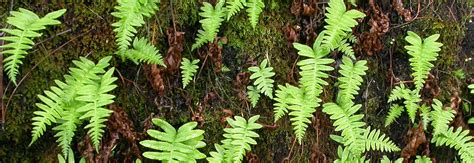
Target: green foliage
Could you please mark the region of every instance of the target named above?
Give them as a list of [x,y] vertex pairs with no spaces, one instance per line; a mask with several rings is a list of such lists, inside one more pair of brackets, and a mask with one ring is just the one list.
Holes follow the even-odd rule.
[[276,122],[286,114],[288,113],[288,109],[286,108],[289,108],[291,97],[289,93],[290,91],[290,85],[287,84],[286,86],[278,85],[278,90],[276,90],[276,98],[273,99],[277,102],[274,103],[274,122]]
[[443,105],[439,100],[435,99],[432,101],[434,102],[432,105],[433,110],[430,113],[430,115],[432,119],[431,125],[433,126],[433,135],[437,135],[444,132],[448,130],[449,126],[451,120],[452,121],[456,113],[455,111],[448,107],[447,106],[446,110],[443,110]]
[[252,72],[252,74],[249,79],[255,80],[254,81],[253,85],[257,87],[257,88],[260,92],[261,93],[272,99],[273,99],[273,85],[274,81],[275,80],[271,79],[275,74],[272,67],[267,67],[268,60],[264,59],[260,64],[260,66],[249,67],[248,70]]
[[414,32],[409,31],[405,39],[410,45],[404,46],[408,53],[411,57],[409,60],[413,72],[412,75],[414,77],[415,89],[418,93],[423,87],[424,82],[428,76],[429,72],[434,66],[431,62],[436,61],[436,57],[438,56],[438,53],[441,49],[442,44],[435,41],[439,38],[440,34],[435,34],[425,39],[423,39]]
[[57,80],[55,82],[57,86],[52,86],[50,91],[44,91],[44,95],[37,95],[42,103],[35,104],[42,110],[34,112],[32,136],[32,140],[30,145],[36,141],[44,132],[48,126],[54,123],[59,124],[52,129],[57,132],[55,136],[62,150],[64,156],[66,156],[70,150],[70,145],[77,127],[81,125],[84,120],[88,120],[88,124],[84,127],[88,129],[88,133],[96,150],[98,150],[100,140],[104,131],[105,123],[112,111],[104,107],[112,103],[115,96],[108,94],[117,87],[113,83],[117,78],[112,76],[115,68],[106,69],[109,65],[110,56],[101,59],[97,64],[81,56],[80,61],[73,61],[75,68],[70,68],[70,73],[64,76],[65,82]]
[[197,36],[197,38],[195,42],[192,46],[192,50],[194,50],[200,47],[206,43],[213,42],[216,35],[217,35],[220,26],[224,20],[224,18],[226,15],[226,8],[222,6],[224,6],[225,0],[218,0],[218,1],[215,7],[214,7],[209,3],[208,2],[204,2],[202,7],[201,8],[201,12],[198,14],[205,19],[203,19],[199,21],[201,23],[202,27],[203,30],[199,30]]
[[188,60],[190,59],[184,58],[183,59],[180,67],[182,71],[181,70],[182,78],[183,88],[185,88],[193,78],[199,67],[197,64],[198,64],[200,60],[198,59],[196,59],[192,61]]
[[250,99],[252,106],[253,107],[255,107],[258,102],[260,97],[259,90],[254,86],[248,86],[247,89],[248,98]]
[[0,48],[4,49],[1,53],[5,55],[4,64],[4,69],[7,73],[10,80],[16,85],[16,77],[19,72],[19,66],[24,62],[20,61],[28,54],[27,51],[31,49],[35,44],[32,39],[43,35],[39,32],[44,29],[48,26],[61,24],[61,22],[56,19],[65,13],[66,9],[57,10],[48,14],[41,18],[34,13],[24,8],[20,8],[19,11],[10,11],[11,16],[7,18],[7,23],[17,28],[18,29],[8,29],[4,28],[0,30],[1,31],[6,33],[6,36],[0,37],[0,41],[1,40],[8,42],[0,47]]
[[328,25],[324,26],[325,30],[322,43],[326,45],[331,51],[337,48],[346,36],[346,32],[352,32],[351,28],[356,26],[359,23],[355,19],[361,18],[365,17],[365,14],[359,11],[355,10],[351,10],[347,11],[343,0],[330,0],[328,6],[326,9],[327,11],[325,15],[326,17],[325,21]]
[[345,101],[351,101],[355,99],[354,95],[357,95],[361,85],[363,81],[362,76],[366,75],[365,71],[369,69],[366,65],[367,61],[363,60],[359,61],[354,64],[352,63],[351,59],[347,57],[343,57],[342,60],[342,65],[339,67],[341,68],[339,72],[342,76],[338,78],[340,91],[339,92],[337,101],[339,102],[337,103],[345,103]]
[[467,87],[472,90],[469,92],[472,94],[474,94],[474,84],[471,84]]
[[389,126],[389,125],[395,121],[395,119],[399,117],[402,113],[404,109],[403,106],[400,106],[396,104],[392,104],[394,105],[391,105],[390,110],[386,118],[385,123],[385,127]]
[[241,10],[242,8],[243,10],[245,3],[246,5],[246,0],[230,0],[228,1],[227,2],[226,8],[227,10],[227,21],[229,21],[231,17]]
[[[57,155],[58,159],[58,162],[61,163],[75,163],[74,153],[73,150],[70,150],[67,157],[64,157],[60,154]],[[81,158],[79,161],[79,163],[86,163],[85,158]]]
[[147,134],[155,140],[144,140],[139,142],[142,146],[155,150],[153,151],[147,151],[143,153],[144,157],[154,160],[158,160],[166,162],[196,162],[196,160],[205,158],[207,156],[205,154],[201,153],[198,149],[206,146],[205,142],[202,141],[204,137],[204,130],[194,129],[197,125],[197,122],[189,122],[183,125],[176,130],[174,127],[164,120],[156,118],[152,119],[153,124],[158,126],[164,131],[160,131],[152,129],[147,130]]
[[249,17],[250,21],[252,27],[255,28],[258,22],[259,16],[265,6],[263,0],[248,0],[248,2],[246,4],[247,9],[246,11]]
[[157,49],[150,43],[144,38],[135,38],[132,45],[133,45],[133,49],[128,49],[126,55],[124,55],[138,65],[138,63],[157,64],[166,67],[166,66],[163,61],[162,57],[159,53],[159,50]]
[[421,156],[417,155],[416,158],[415,163],[432,163],[431,159],[430,158],[425,156]]
[[[388,157],[384,155],[380,163],[392,163],[392,162]],[[398,158],[397,160],[393,161],[393,163],[403,163],[403,158]]]
[[337,155],[338,153],[338,159],[335,160],[334,163],[367,163],[371,162],[367,160],[366,161],[365,156],[356,156],[351,153],[347,148],[343,148],[340,146],[338,146]]
[[208,157],[207,160],[212,163],[217,162],[224,162],[228,163],[235,162],[241,162],[246,152],[251,151],[251,145],[255,145],[258,143],[253,139],[259,137],[259,135],[253,131],[262,128],[262,125],[256,123],[260,116],[259,115],[255,115],[247,120],[239,116],[235,116],[234,119],[230,118],[227,118],[227,121],[232,128],[225,128],[224,140],[221,141],[222,145],[215,144],[216,152],[210,152],[211,157]]
[[114,27],[114,32],[116,32],[116,41],[118,45],[118,50],[117,54],[121,56],[122,58],[126,57],[127,53],[126,52],[129,47],[133,37],[137,32],[137,27],[140,27],[145,24],[143,16],[147,17],[151,17],[158,8],[159,0],[117,0],[119,6],[115,6],[116,11],[111,13],[115,17],[119,19],[119,20],[111,25]]
[[473,162],[474,160],[474,145],[473,138],[472,136],[468,136],[469,132],[469,130],[464,130],[461,128],[457,128],[455,132],[453,127],[450,127],[450,128],[442,133],[440,133],[437,135],[433,136],[433,137],[431,141],[433,144],[434,142],[436,146],[447,146],[456,149],[462,160],[462,161],[467,163],[469,162]]
[[390,94],[388,102],[393,102],[399,100],[404,100],[404,104],[409,116],[411,121],[414,122],[416,117],[416,114],[419,108],[419,107],[418,103],[421,102],[421,97],[416,90],[411,90],[407,88],[402,84],[401,85],[394,88]]

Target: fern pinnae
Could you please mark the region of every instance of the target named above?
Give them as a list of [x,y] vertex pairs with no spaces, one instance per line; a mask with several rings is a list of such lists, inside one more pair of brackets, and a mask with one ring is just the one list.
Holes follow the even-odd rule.
[[467,135],[469,134],[469,130],[463,130],[462,128],[458,128],[454,131],[454,127],[450,127],[448,130],[432,138],[430,142],[435,143],[436,146],[446,146],[451,147],[457,150],[458,151],[458,155],[460,155],[462,162],[468,163],[474,161],[474,142],[472,141],[474,137]]
[[136,64],[140,63],[155,64],[162,65],[160,66],[166,67],[163,60],[162,56],[160,54],[158,49],[150,43],[144,38],[135,38],[132,44],[133,48],[132,49],[128,49],[126,53],[125,52],[125,57],[131,60]]
[[242,8],[243,10],[245,3],[246,5],[246,0],[228,0],[227,3],[227,5],[225,6],[227,10],[227,21],[229,21],[231,17],[238,13]]
[[388,114],[385,120],[385,127],[386,127],[393,123],[402,113],[404,109],[404,107],[396,104],[392,104],[390,107],[389,113]]
[[4,69],[7,73],[9,79],[16,85],[16,77],[19,72],[19,66],[23,63],[22,60],[28,53],[26,51],[32,49],[34,43],[32,39],[43,35],[39,32],[44,29],[48,26],[61,24],[61,21],[55,20],[66,12],[66,9],[57,10],[48,14],[41,18],[34,13],[26,9],[20,8],[19,11],[11,11],[11,16],[7,18],[7,22],[18,29],[0,29],[0,31],[6,32],[7,36],[0,37],[0,39],[8,42],[0,47],[0,48],[4,49],[2,53],[5,55],[4,64]]
[[259,17],[265,6],[263,0],[248,0],[248,2],[244,4],[246,5],[247,9],[246,11],[249,17],[250,21],[252,27],[255,28],[258,22],[259,18]]
[[197,38],[196,38],[195,42],[192,46],[192,50],[194,50],[200,47],[206,43],[213,42],[219,30],[220,25],[221,25],[224,20],[224,18],[226,15],[226,8],[222,6],[224,6],[225,0],[218,0],[218,1],[214,8],[210,3],[206,2],[204,2],[202,7],[200,8],[201,12],[198,14],[205,19],[203,19],[198,22],[200,22],[202,26],[202,30],[198,30]]
[[182,78],[183,88],[185,88],[193,78],[199,67],[197,64],[198,64],[200,60],[199,59],[195,59],[191,61],[189,59],[185,58],[184,57],[181,63],[180,69],[182,70]]
[[436,41],[440,35],[436,34],[432,35],[425,39],[423,39],[414,32],[408,31],[407,35],[404,39],[411,45],[404,46],[408,53],[411,57],[409,60],[413,72],[412,75],[414,77],[415,89],[418,93],[421,90],[425,81],[428,77],[429,71],[435,66],[430,62],[436,61],[437,56],[439,51],[441,51],[441,47],[443,44]]
[[343,57],[342,60],[341,68],[339,72],[342,76],[338,78],[340,91],[339,90],[338,96],[338,100],[337,98],[338,103],[342,103],[342,100],[349,100],[351,101],[355,99],[355,95],[357,95],[363,80],[362,76],[366,75],[365,71],[369,69],[366,65],[367,61],[363,60],[358,61],[354,64],[350,58],[348,57]]
[[452,121],[456,113],[454,110],[448,107],[445,108],[446,110],[443,109],[443,105],[439,100],[435,99],[434,98],[432,106],[433,109],[434,110],[430,112],[432,119],[431,125],[433,126],[433,135],[435,135],[435,136],[444,132],[448,130],[450,122]]
[[276,91],[275,95],[276,97],[272,100],[275,100],[274,107],[274,122],[276,122],[286,114],[288,113],[289,102],[290,98],[288,92],[288,83],[286,86],[280,85],[278,85],[278,89]]
[[248,98],[250,99],[252,106],[253,107],[255,107],[256,106],[258,102],[260,97],[259,90],[254,86],[248,86],[247,89]]
[[253,86],[254,85],[255,85],[259,91],[271,99],[273,98],[273,85],[274,81],[272,78],[275,74],[273,71],[273,67],[267,67],[268,60],[264,59],[260,64],[259,66],[250,67],[247,69],[253,73],[250,77],[250,79],[254,80]]

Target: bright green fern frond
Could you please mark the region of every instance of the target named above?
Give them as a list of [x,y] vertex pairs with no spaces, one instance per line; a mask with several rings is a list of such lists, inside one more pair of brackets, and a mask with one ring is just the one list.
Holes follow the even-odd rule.
[[248,2],[244,4],[247,8],[247,10],[246,11],[249,17],[250,21],[252,27],[255,28],[258,22],[258,21],[260,14],[265,6],[263,0],[248,0]]
[[254,84],[261,93],[272,99],[273,97],[273,85],[274,81],[272,78],[275,74],[273,71],[273,67],[267,67],[267,64],[268,60],[264,59],[261,63],[259,67],[250,67],[247,69],[253,73],[250,77],[250,79],[254,80]]
[[246,4],[246,0],[229,0],[228,2],[227,0],[227,5],[225,6],[227,10],[227,21],[231,19],[230,18],[242,9],[243,9],[245,4]]
[[206,160],[211,163],[220,163],[224,162],[225,158],[225,151],[224,147],[223,147],[219,144],[214,144],[216,151],[214,151],[210,152],[211,157],[207,157]]
[[423,125],[423,129],[426,130],[427,130],[429,124],[432,120],[431,115],[430,111],[431,113],[430,107],[426,106],[427,105],[423,105],[419,107],[419,109],[421,112],[420,114],[422,123]]
[[190,59],[184,58],[183,59],[180,67],[182,71],[182,78],[183,88],[185,88],[193,78],[199,67],[199,66],[196,65],[198,64],[200,60],[198,59],[196,59],[192,61],[188,60]]
[[133,49],[128,49],[125,55],[128,59],[132,60],[133,62],[137,64],[139,63],[156,64],[166,67],[163,60],[161,54],[160,56],[159,50],[150,43],[144,38],[135,38],[132,45],[133,45]]
[[339,72],[342,76],[338,78],[340,91],[339,90],[337,102],[340,103],[345,103],[349,101],[351,101],[356,98],[353,96],[357,95],[363,80],[362,76],[366,75],[365,71],[369,69],[366,65],[367,61],[363,60],[357,61],[354,65],[352,61],[349,57],[343,57],[342,60],[342,64],[340,65],[341,69],[340,68]]
[[330,119],[335,120],[333,124],[335,128],[335,131],[341,131],[341,135],[343,139],[342,142],[344,146],[348,146],[356,142],[356,141],[362,134],[364,130],[361,127],[365,126],[365,122],[361,121],[364,115],[360,114],[354,114],[361,108],[361,104],[355,105],[351,102],[350,102],[339,105],[334,103],[324,103],[322,111],[327,114],[330,115]]
[[404,109],[403,106],[400,106],[396,104],[394,104],[390,106],[390,110],[385,120],[385,127],[389,126],[390,124],[394,122],[396,118],[398,118],[402,113]]
[[201,23],[202,27],[203,30],[199,30],[197,36],[197,38],[195,42],[192,46],[192,50],[194,50],[200,47],[204,44],[209,42],[213,42],[218,32],[219,28],[221,24],[224,20],[224,18],[226,15],[226,8],[223,7],[225,2],[225,0],[219,0],[214,8],[210,3],[206,2],[204,2],[202,7],[201,8],[201,12],[198,14],[205,19],[203,19],[199,21]]
[[64,110],[67,110],[63,112],[60,121],[63,121],[59,125],[53,128],[53,130],[58,132],[53,136],[58,138],[56,142],[58,143],[62,150],[63,155],[66,156],[71,149],[70,145],[75,134],[76,128],[77,130],[77,125],[79,125],[80,119],[79,121],[80,113],[76,112],[76,108],[75,106],[71,106],[68,108]]
[[253,107],[255,107],[257,104],[260,97],[259,90],[254,86],[248,86],[247,89],[248,98],[250,99],[252,106]]
[[457,128],[455,132],[453,127],[451,127],[446,131],[444,131],[436,136],[432,138],[431,142],[436,144],[434,145],[439,146],[447,146],[456,149],[462,160],[462,162],[469,163],[474,162],[474,145],[473,138],[472,136],[468,136],[469,132],[469,130],[464,130],[461,128]]
[[346,56],[351,57],[349,58],[355,59],[355,54],[353,49],[351,45],[346,41],[342,41],[340,45],[338,47],[337,45],[337,50],[341,52]]
[[146,17],[150,17],[155,14],[155,13],[159,8],[159,6],[160,0],[140,0],[141,6],[140,11],[142,15]]
[[291,101],[289,94],[288,95],[289,90],[288,89],[289,85],[287,84],[286,86],[278,85],[278,90],[276,90],[276,97],[273,99],[277,102],[274,103],[274,122],[276,122],[286,114],[288,113],[289,101],[290,99]]
[[196,160],[205,158],[206,156],[198,150],[198,149],[206,146],[205,142],[202,141],[204,137],[204,130],[194,129],[197,125],[197,122],[189,122],[183,125],[177,130],[172,126],[164,120],[155,118],[151,121],[158,126],[164,131],[160,131],[152,129],[147,130],[147,134],[155,140],[146,140],[140,141],[141,145],[148,148],[153,149],[153,151],[147,151],[143,153],[144,157],[154,160],[160,160],[166,162],[196,162]]
[[317,98],[313,98],[310,96],[306,95],[306,91],[297,87],[291,85],[287,85],[287,91],[289,99],[288,100],[288,107],[290,119],[292,123],[293,129],[299,144],[301,144],[305,134],[307,128],[309,123],[311,123],[311,118],[316,110],[315,108],[319,106],[321,99]]
[[389,152],[400,151],[400,148],[395,145],[386,135],[380,132],[380,130],[374,129],[376,130],[371,130],[369,126],[364,132],[364,133],[361,140],[360,138],[357,143],[353,146],[351,147],[358,148],[357,151],[361,151],[363,152],[371,150],[375,150],[383,152]]
[[26,9],[20,8],[19,11],[10,11],[11,16],[7,18],[7,23],[17,28],[18,29],[7,29],[5,28],[0,30],[6,33],[6,36],[0,37],[0,41],[1,40],[8,42],[0,47],[1,49],[5,49],[1,52],[5,55],[4,64],[4,69],[7,73],[10,80],[16,85],[16,77],[19,72],[19,66],[24,62],[20,61],[28,54],[27,50],[31,49],[34,44],[32,40],[34,38],[39,37],[42,35],[40,31],[46,28],[46,26],[62,24],[57,19],[66,12],[66,9],[63,9],[49,13],[41,18],[34,13]]
[[440,35],[439,34],[435,34],[425,39],[423,39],[414,32],[409,31],[405,39],[410,45],[404,47],[408,50],[408,54],[412,57],[409,60],[413,72],[412,75],[414,78],[415,87],[418,93],[422,88],[424,83],[428,76],[429,72],[434,66],[431,62],[436,61],[436,57],[438,56],[438,53],[441,49],[442,43],[436,42]]
[[416,90],[410,90],[407,88],[402,84],[401,85],[394,88],[391,93],[389,97],[389,101],[387,102],[392,102],[398,100],[404,99],[404,104],[409,116],[410,120],[413,122],[415,121],[416,115],[417,112],[419,107],[418,103],[421,102],[421,97]]
[[338,159],[333,162],[336,163],[370,163],[370,161],[365,159],[365,157],[361,155],[359,155],[352,153],[351,152],[348,148],[343,148],[340,146],[338,146],[338,152],[337,150],[338,158]]
[[356,26],[358,24],[355,19],[361,18],[365,17],[365,14],[359,11],[355,10],[351,10],[347,11],[343,0],[330,0],[329,3],[329,7],[326,8],[327,11],[325,15],[326,17],[325,21],[328,25],[324,26],[326,32],[323,38],[322,43],[328,47],[332,50],[336,49],[340,43],[346,36],[346,32],[351,32],[352,30],[351,28]]
[[437,135],[442,133],[448,130],[450,122],[452,121],[456,113],[454,110],[448,107],[445,108],[446,110],[443,109],[443,105],[439,100],[435,99],[432,101],[434,102],[432,105],[433,111],[430,112],[432,118],[432,122],[431,124],[433,127],[433,135]]
[[415,163],[432,163],[431,159],[430,158],[425,156],[421,156],[417,155],[416,158]]
[[88,133],[95,148],[98,151],[100,143],[100,140],[104,131],[105,123],[110,115],[113,111],[104,107],[107,105],[113,103],[115,96],[110,94],[109,93],[117,87],[114,83],[117,79],[116,77],[112,77],[115,68],[111,68],[106,72],[98,82],[94,82],[88,83],[80,89],[77,93],[80,96],[75,99],[81,101],[88,103],[88,104],[78,109],[77,111],[83,114],[79,119],[89,119],[89,123],[84,127],[89,129]]

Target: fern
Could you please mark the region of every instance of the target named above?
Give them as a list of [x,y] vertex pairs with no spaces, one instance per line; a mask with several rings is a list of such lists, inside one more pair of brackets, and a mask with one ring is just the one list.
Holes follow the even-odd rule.
[[366,160],[364,156],[357,156],[351,153],[347,148],[343,148],[340,146],[338,146],[337,155],[338,153],[338,159],[335,160],[334,163],[368,163],[371,161]]
[[144,38],[135,38],[132,45],[133,45],[133,49],[128,49],[126,54],[124,55],[138,65],[139,62],[143,63],[152,64],[157,64],[166,67],[166,66],[163,61],[162,57],[159,53],[159,50],[158,50]]
[[272,99],[273,97],[273,85],[274,81],[275,80],[271,79],[275,74],[272,67],[267,67],[267,63],[268,61],[269,60],[265,59],[261,62],[259,67],[251,67],[247,68],[253,73],[250,77],[250,79],[254,80],[253,86],[254,84],[260,92],[261,93]]
[[438,34],[433,35],[425,39],[423,39],[414,32],[409,31],[405,39],[410,45],[404,47],[408,50],[408,54],[412,57],[409,60],[413,72],[412,75],[414,77],[415,89],[418,93],[422,88],[425,81],[428,76],[429,72],[434,66],[431,62],[436,61],[436,57],[438,56],[438,52],[441,50],[440,48],[443,44],[436,42],[440,35]]
[[55,135],[59,144],[62,149],[63,155],[66,156],[70,150],[70,145],[78,125],[79,127],[85,119],[90,122],[84,127],[88,129],[88,134],[92,139],[94,147],[98,150],[99,143],[103,133],[104,124],[111,112],[103,107],[113,102],[114,95],[109,94],[116,86],[112,83],[118,78],[112,77],[114,67],[105,72],[105,68],[109,66],[109,61],[112,57],[106,57],[100,60],[97,64],[81,56],[80,61],[72,61],[77,66],[74,68],[70,68],[70,73],[64,76],[65,82],[55,80],[56,86],[51,87],[51,91],[44,91],[44,95],[37,95],[42,102],[36,104],[41,110],[33,112],[36,116],[32,119],[33,121],[32,140],[30,145],[36,141],[44,132],[48,126],[54,123],[59,124],[52,129],[58,132]]
[[174,127],[164,120],[156,118],[152,119],[153,124],[158,126],[164,131],[153,130],[155,129],[148,129],[147,134],[157,140],[144,140],[139,142],[142,146],[155,150],[153,151],[147,151],[143,153],[144,157],[155,160],[160,160],[164,162],[196,162],[196,160],[206,158],[205,154],[201,153],[198,149],[206,146],[205,142],[202,141],[204,137],[204,130],[194,129],[197,125],[197,122],[190,122],[183,125],[177,130]]
[[416,158],[415,163],[432,163],[431,159],[430,158],[425,156],[421,156],[417,155]]
[[286,114],[288,113],[288,109],[291,98],[290,100],[289,87],[291,86],[287,84],[286,86],[278,85],[278,89],[279,88],[276,92],[276,98],[273,99],[277,102],[274,103],[274,122],[276,122]]
[[450,127],[449,129],[433,137],[431,140],[432,143],[435,143],[436,146],[444,146],[442,145],[448,146],[457,150],[463,162],[467,162],[466,163],[474,161],[474,142],[472,142],[473,138],[472,136],[468,136],[469,132],[469,130],[464,130],[461,128],[457,128],[455,132],[453,127]]
[[259,16],[265,6],[263,0],[248,0],[247,4],[246,2],[245,4],[247,8],[247,10],[246,11],[249,17],[250,21],[252,27],[255,28],[258,22]]
[[258,143],[253,139],[259,137],[259,136],[254,130],[262,128],[262,125],[255,123],[259,118],[259,115],[255,115],[247,120],[239,116],[235,116],[233,120],[232,118],[227,118],[227,121],[232,128],[225,128],[224,140],[222,140],[222,146],[218,145],[215,145],[217,152],[212,152],[210,153],[212,157],[208,157],[207,160],[210,162],[241,162],[246,152],[251,150],[251,145],[255,145]]
[[365,126],[365,122],[362,122],[363,114],[354,114],[363,106],[359,104],[357,105],[352,105],[352,102],[342,104],[328,103],[323,104],[323,112],[330,115],[330,119],[335,120],[333,123],[335,127],[335,131],[341,131],[341,135],[343,140],[341,141],[345,146],[349,146],[354,143],[355,143],[357,139],[361,136],[364,131],[362,127]]
[[226,8],[227,10],[227,21],[229,21],[231,17],[241,10],[242,8],[243,10],[245,3],[246,5],[246,0],[230,0],[228,1],[227,2]]
[[247,89],[247,93],[252,105],[252,107],[255,107],[258,102],[260,97],[259,90],[254,86],[248,86]]
[[342,76],[338,78],[340,91],[338,95],[338,103],[345,103],[345,101],[351,101],[355,99],[354,95],[357,95],[361,85],[363,81],[362,76],[366,75],[365,71],[369,69],[366,65],[367,61],[363,60],[359,61],[354,64],[352,63],[351,59],[347,57],[343,57],[342,60],[343,64],[339,67],[341,67],[341,70],[339,72]]
[[433,135],[437,135],[442,133],[448,130],[450,122],[451,121],[452,121],[454,117],[456,112],[447,106],[446,110],[441,109],[443,108],[443,105],[439,100],[435,99],[432,101],[434,102],[432,105],[433,111],[430,112],[430,116],[432,117],[432,121],[431,124],[433,127]]
[[390,110],[385,120],[385,127],[389,126],[390,124],[394,122],[396,118],[398,118],[402,113],[404,109],[404,107],[402,106],[396,105],[398,104],[393,104],[392,106],[391,104]]
[[407,111],[411,121],[413,122],[415,121],[417,110],[418,112],[419,107],[418,103],[421,102],[421,97],[416,90],[411,90],[407,88],[402,84],[401,85],[394,88],[390,94],[388,102],[393,102],[399,100],[404,100],[405,107]]
[[472,84],[467,87],[472,90],[469,92],[472,94],[474,94],[474,84]]
[[346,32],[351,32],[353,27],[354,27],[358,24],[355,19],[361,18],[365,17],[365,14],[359,11],[355,10],[351,10],[347,11],[343,0],[331,0],[328,5],[327,10],[325,22],[328,24],[324,27],[325,31],[322,42],[324,44],[331,50],[336,49],[340,43],[346,36]]
[[32,39],[43,35],[39,32],[44,29],[48,26],[61,24],[61,21],[55,20],[66,12],[66,9],[63,9],[49,13],[41,18],[34,13],[24,8],[20,8],[19,11],[11,11],[11,16],[7,18],[7,23],[17,28],[18,29],[8,29],[4,28],[0,30],[6,33],[8,35],[0,37],[0,41],[1,39],[10,43],[0,46],[0,48],[4,49],[2,53],[5,55],[4,64],[4,70],[7,71],[8,78],[16,85],[16,77],[19,72],[19,66],[23,63],[22,60],[28,54],[27,50],[31,50],[34,43]]
[[203,11],[198,14],[205,19],[203,19],[199,21],[201,23],[203,30],[199,30],[197,36],[197,38],[195,42],[192,46],[192,50],[194,50],[200,47],[204,44],[209,42],[213,42],[216,35],[217,35],[219,28],[223,21],[225,16],[226,16],[226,8],[223,7],[225,0],[218,0],[218,1],[215,7],[213,7],[210,3],[206,2],[204,2],[202,8],[201,6],[201,11]]
[[198,64],[200,60],[198,59],[196,59],[192,61],[188,60],[190,59],[184,58],[183,59],[180,67],[182,71],[182,78],[183,88],[185,88],[193,78],[193,77],[197,71],[197,69],[200,68],[196,65]]
[[158,10],[158,6],[159,0],[117,0],[119,6],[114,6],[116,11],[111,13],[115,17],[119,19],[119,20],[111,25],[114,27],[113,31],[116,32],[116,41],[118,45],[118,50],[117,54],[118,54],[123,58],[125,57],[126,53],[132,39],[137,32],[137,27],[140,27],[145,24],[143,16],[147,17],[151,17],[156,10]]
[[362,139],[358,139],[356,144],[352,150],[360,151],[364,152],[370,150],[375,150],[383,152],[401,151],[399,150],[401,149],[397,147],[385,134],[381,133],[380,134],[380,130],[371,130],[369,126],[368,128],[366,128],[362,137]]

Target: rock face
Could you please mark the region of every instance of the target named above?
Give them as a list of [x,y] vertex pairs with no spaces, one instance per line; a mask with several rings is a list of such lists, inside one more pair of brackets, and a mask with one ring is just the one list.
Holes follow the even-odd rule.
[[[296,42],[311,44],[324,26],[324,8],[326,4],[312,0],[289,0],[285,1],[265,0],[265,8],[255,29],[251,27],[245,12],[241,12],[222,24],[216,43],[191,52],[191,46],[199,28],[199,9],[201,1],[162,1],[156,15],[146,20],[147,24],[138,31],[138,35],[148,38],[158,48],[168,64],[174,63],[182,57],[195,58],[206,61],[198,71],[196,80],[182,90],[179,71],[148,65],[138,65],[115,56],[112,63],[116,68],[117,84],[115,105],[121,107],[127,117],[127,130],[136,135],[131,141],[129,136],[105,137],[103,142],[116,143],[111,161],[121,161],[135,158],[137,148],[131,142],[143,139],[143,131],[148,128],[151,117],[160,117],[177,126],[192,120],[199,122],[200,128],[206,131],[205,138],[207,145],[203,153],[213,150],[213,144],[221,140],[224,126],[223,119],[231,115],[242,115],[246,117],[261,114],[259,122],[267,125],[259,131],[258,143],[247,156],[248,161],[277,162],[288,160],[293,162],[330,161],[337,157],[337,144],[329,138],[329,134],[336,134],[328,117],[318,109],[307,132],[303,145],[295,144],[292,128],[287,116],[273,124],[273,101],[265,97],[261,98],[256,108],[250,108],[250,103],[246,99],[245,90],[249,75],[241,75],[249,67],[267,58],[276,73],[275,80],[277,84],[291,83],[297,85],[298,70],[295,64],[298,57],[291,43]],[[369,70],[356,101],[362,104],[366,122],[375,128],[379,128],[402,148],[409,142],[407,134],[411,127],[407,116],[402,116],[398,123],[386,128],[382,126],[388,109],[387,99],[394,82],[411,80],[407,54],[404,49],[406,31],[414,31],[423,36],[439,33],[443,47],[432,74],[440,91],[437,95],[425,93],[427,97],[435,96],[446,104],[454,94],[473,100],[466,92],[467,82],[474,82],[474,56],[472,10],[466,2],[435,2],[431,4],[403,4],[403,9],[411,14],[412,20],[399,15],[391,1],[385,0],[381,1],[359,0],[359,9],[368,15],[354,31],[359,40],[354,46],[357,58],[368,60]],[[69,9],[61,20],[63,24],[45,30],[43,36],[35,40],[37,44],[29,53],[20,69],[19,79],[25,78],[17,89],[4,77],[3,84],[6,109],[4,128],[0,128],[0,162],[54,162],[59,151],[52,131],[48,130],[36,143],[29,148],[32,112],[37,110],[35,103],[39,101],[37,96],[54,84],[54,79],[62,79],[74,59],[84,56],[96,61],[105,56],[114,54],[116,47],[114,34],[111,24],[117,20],[110,14],[114,9],[115,2],[89,1],[78,3],[67,3],[55,1],[39,1],[35,0],[0,2],[0,28],[9,27],[5,24],[9,9],[27,8],[41,15],[62,8]],[[82,155],[87,156],[85,132],[81,125],[73,143],[77,158]],[[433,146],[429,152],[441,162],[452,159],[457,154],[451,150],[446,151]],[[322,99],[327,101],[335,96],[334,79],[329,79],[330,86],[325,89]],[[370,152],[367,158],[374,159],[381,158],[382,153]],[[451,74],[458,70],[464,73],[464,78]],[[420,150],[426,150],[426,146],[421,145]],[[400,157],[399,153],[388,156]],[[134,152],[128,152],[132,147]]]

